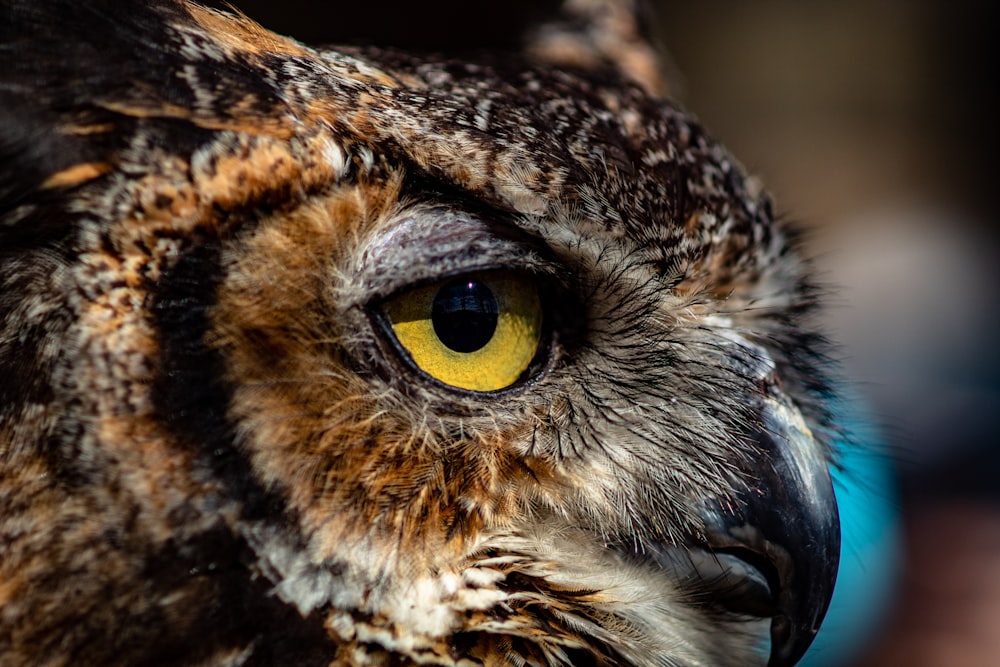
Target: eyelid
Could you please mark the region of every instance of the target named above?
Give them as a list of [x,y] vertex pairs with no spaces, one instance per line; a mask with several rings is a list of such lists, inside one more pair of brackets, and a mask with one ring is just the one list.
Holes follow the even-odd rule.
[[384,300],[408,289],[464,274],[502,268],[553,278],[560,274],[554,263],[544,258],[540,246],[508,224],[486,219],[462,209],[438,204],[412,207],[388,224],[361,253],[361,260],[355,275],[369,304]]
[[[378,227],[357,252],[358,263],[353,270],[339,274],[349,282],[339,284],[337,301],[345,311],[362,315],[373,329],[385,371],[392,375],[399,373],[417,374],[448,393],[505,396],[530,386],[551,370],[562,349],[556,342],[563,339],[562,325],[573,320],[566,314],[580,311],[570,271],[558,261],[541,240],[519,228],[500,213],[494,219],[453,205],[430,203],[410,206]],[[509,384],[486,390],[465,388],[441,381],[419,365],[398,338],[385,307],[388,302],[414,291],[465,276],[502,272],[521,276],[534,284],[541,309],[535,352],[520,375]]]

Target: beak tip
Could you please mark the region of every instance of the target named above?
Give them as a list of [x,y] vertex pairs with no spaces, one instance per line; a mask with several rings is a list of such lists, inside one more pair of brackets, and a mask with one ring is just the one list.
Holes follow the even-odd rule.
[[795,664],[803,657],[818,633],[829,606],[839,567],[839,520],[825,531],[827,551],[813,554],[811,559],[798,558],[795,571],[789,574],[779,596],[778,613],[773,617],[771,625],[771,656],[767,667],[789,667]]
[[796,628],[794,623],[788,617],[781,615],[773,619],[771,629],[771,638],[772,644],[771,653],[768,663],[768,667],[789,667],[796,664],[806,652],[818,632],[819,624],[809,628]]

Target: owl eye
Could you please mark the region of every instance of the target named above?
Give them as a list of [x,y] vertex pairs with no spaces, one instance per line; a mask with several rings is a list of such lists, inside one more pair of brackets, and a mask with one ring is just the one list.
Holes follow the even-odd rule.
[[487,271],[462,276],[404,292],[386,301],[383,308],[395,338],[419,369],[444,384],[463,389],[480,392],[496,391],[513,385],[526,371],[536,356],[541,341],[542,307],[536,282],[528,276],[506,271]]

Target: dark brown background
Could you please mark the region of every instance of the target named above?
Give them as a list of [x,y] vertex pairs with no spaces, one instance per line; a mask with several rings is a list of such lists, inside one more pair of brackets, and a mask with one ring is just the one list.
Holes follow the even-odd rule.
[[[827,281],[839,286],[828,320],[844,349],[845,366],[871,399],[898,462],[905,533],[901,591],[879,640],[857,664],[867,666],[950,667],[1000,665],[1000,347],[995,342],[1000,324],[1000,257],[995,212],[998,142],[996,66],[992,52],[996,25],[988,2],[912,0],[708,0],[686,3],[658,1],[656,34],[669,51],[672,91],[772,189],[780,210],[814,231],[809,240]],[[395,2],[318,3],[301,0],[244,0],[235,4],[269,28],[313,43],[364,42],[437,50],[495,49],[511,45],[523,22],[548,10],[554,2],[469,3],[451,0],[420,4]]]

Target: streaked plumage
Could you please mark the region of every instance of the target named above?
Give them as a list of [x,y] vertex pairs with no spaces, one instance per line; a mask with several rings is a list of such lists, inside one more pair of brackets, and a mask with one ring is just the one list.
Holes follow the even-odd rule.
[[[542,30],[527,55],[459,62],[370,48],[316,50],[267,32],[244,17],[177,2],[139,3],[123,12],[113,3],[5,2],[0,31],[0,548],[0,664],[741,665],[757,662],[768,625],[775,639],[771,664],[789,664],[805,649],[823,614],[836,568],[838,526],[828,478],[821,338],[808,321],[817,293],[766,195],[690,116],[657,96],[646,49],[624,22],[605,40],[560,26]],[[388,303],[455,277],[482,282],[500,268],[538,291],[542,323],[537,352],[515,382],[490,392],[459,390],[434,379],[400,343]],[[592,17],[623,7],[571,1],[567,9]]]

